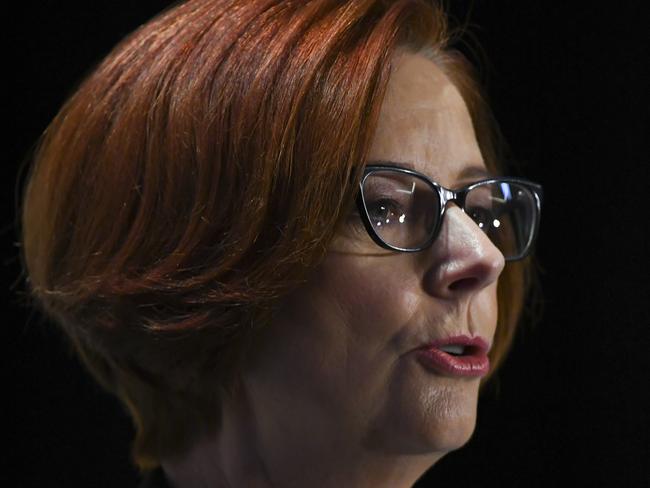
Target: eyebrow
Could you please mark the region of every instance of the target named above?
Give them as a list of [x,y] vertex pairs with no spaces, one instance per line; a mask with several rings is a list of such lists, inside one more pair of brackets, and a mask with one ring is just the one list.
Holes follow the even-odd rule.
[[[476,165],[471,165],[469,166],[465,166],[456,176],[456,180],[459,181],[475,178],[490,178],[494,177],[494,174],[482,166]],[[370,165],[376,164],[381,165],[392,165],[417,171],[412,163],[408,162],[402,162],[386,160],[375,160],[367,162]]]

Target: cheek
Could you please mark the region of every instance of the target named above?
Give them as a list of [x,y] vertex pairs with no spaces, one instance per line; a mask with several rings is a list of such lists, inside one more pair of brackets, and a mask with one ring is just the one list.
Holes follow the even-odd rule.
[[314,379],[320,374],[331,389],[340,389],[339,393],[349,395],[383,384],[398,358],[401,334],[405,333],[419,307],[420,297],[417,292],[417,279],[413,273],[396,266],[396,259],[385,260],[333,254],[329,256],[307,284],[293,296],[283,311],[281,319],[287,332],[284,336],[293,338],[292,355],[307,363],[306,370],[312,371]]
[[[355,405],[383,394],[398,357],[398,334],[404,330],[418,308],[417,280],[412,272],[401,271],[388,260],[332,255],[322,265],[301,288],[285,299],[274,320],[260,338],[260,349],[251,362],[251,372],[259,387],[264,383],[276,395],[283,391],[302,405],[312,405],[313,409],[332,411],[355,409]],[[354,413],[349,412],[336,416],[353,418]]]
[[350,340],[362,342],[367,350],[372,351],[377,347],[382,348],[410,321],[419,308],[421,297],[418,292],[419,286],[417,276],[406,267],[396,265],[400,260],[364,259],[350,259],[331,257],[327,261],[325,270],[321,278],[320,287],[324,296],[338,312],[337,320],[344,328]]

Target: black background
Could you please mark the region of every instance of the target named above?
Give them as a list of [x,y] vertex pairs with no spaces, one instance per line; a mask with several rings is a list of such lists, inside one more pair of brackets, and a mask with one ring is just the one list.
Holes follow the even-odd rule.
[[[456,486],[555,486],[564,482],[576,486],[647,486],[649,475],[648,381],[650,348],[650,290],[648,274],[649,187],[648,170],[648,17],[641,12],[645,2],[609,2],[453,1],[452,13],[465,19],[470,7],[474,33],[490,62],[484,65],[492,105],[503,131],[526,176],[544,185],[545,197],[538,254],[543,267],[544,313],[540,324],[522,329],[494,387],[481,398],[476,432],[466,447],[443,458],[416,486],[452,483]],[[23,2],[6,20],[5,39],[9,84],[5,96],[10,132],[6,141],[2,200],[3,290],[3,352],[5,445],[11,452],[0,475],[13,480],[11,486],[134,486],[138,475],[129,463],[129,444],[133,431],[120,405],[91,382],[51,324],[41,324],[20,307],[12,286],[20,272],[13,219],[17,167],[80,79],[123,37],[170,2],[112,0],[87,2]]]

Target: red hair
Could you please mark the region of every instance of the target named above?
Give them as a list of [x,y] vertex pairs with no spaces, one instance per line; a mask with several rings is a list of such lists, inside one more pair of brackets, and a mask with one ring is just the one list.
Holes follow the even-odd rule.
[[[397,48],[424,53],[439,63],[463,94],[471,113],[488,168],[499,174],[491,119],[462,56],[447,49],[448,33],[442,8],[422,0],[294,1],[248,0],[195,0],[173,6],[125,38],[78,87],[41,137],[26,184],[22,205],[22,259],[35,305],[61,325],[95,378],[127,405],[137,427],[133,457],[141,468],[154,467],[163,458],[180,454],[194,442],[199,432],[218,427],[219,397],[233,385],[251,337],[268,323],[276,302],[301,283],[322,260],[337,229],[352,208]],[[532,277],[530,260],[508,264],[499,281],[499,322],[491,359],[496,370],[510,345]]]

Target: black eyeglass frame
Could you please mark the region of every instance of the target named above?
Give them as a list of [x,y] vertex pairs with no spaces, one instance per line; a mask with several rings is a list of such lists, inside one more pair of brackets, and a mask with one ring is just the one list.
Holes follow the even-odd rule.
[[[518,256],[504,258],[508,261],[515,261],[525,258],[530,252],[537,237],[541,215],[541,207],[543,199],[543,189],[541,185],[523,178],[513,177],[496,177],[473,182],[456,190],[444,187],[425,175],[417,171],[393,165],[368,165],[365,169],[356,199],[357,208],[363,224],[372,240],[382,248],[399,252],[417,252],[422,251],[430,247],[436,239],[440,230],[448,202],[455,201],[464,213],[466,196],[472,189],[486,184],[497,183],[515,183],[525,187],[532,193],[535,199],[536,211],[534,215],[533,229],[524,249]],[[374,172],[379,170],[389,171],[411,175],[421,179],[437,192],[440,203],[440,212],[435,226],[430,237],[423,246],[416,248],[400,248],[386,243],[377,233],[371,223],[363,193],[364,182]]]

